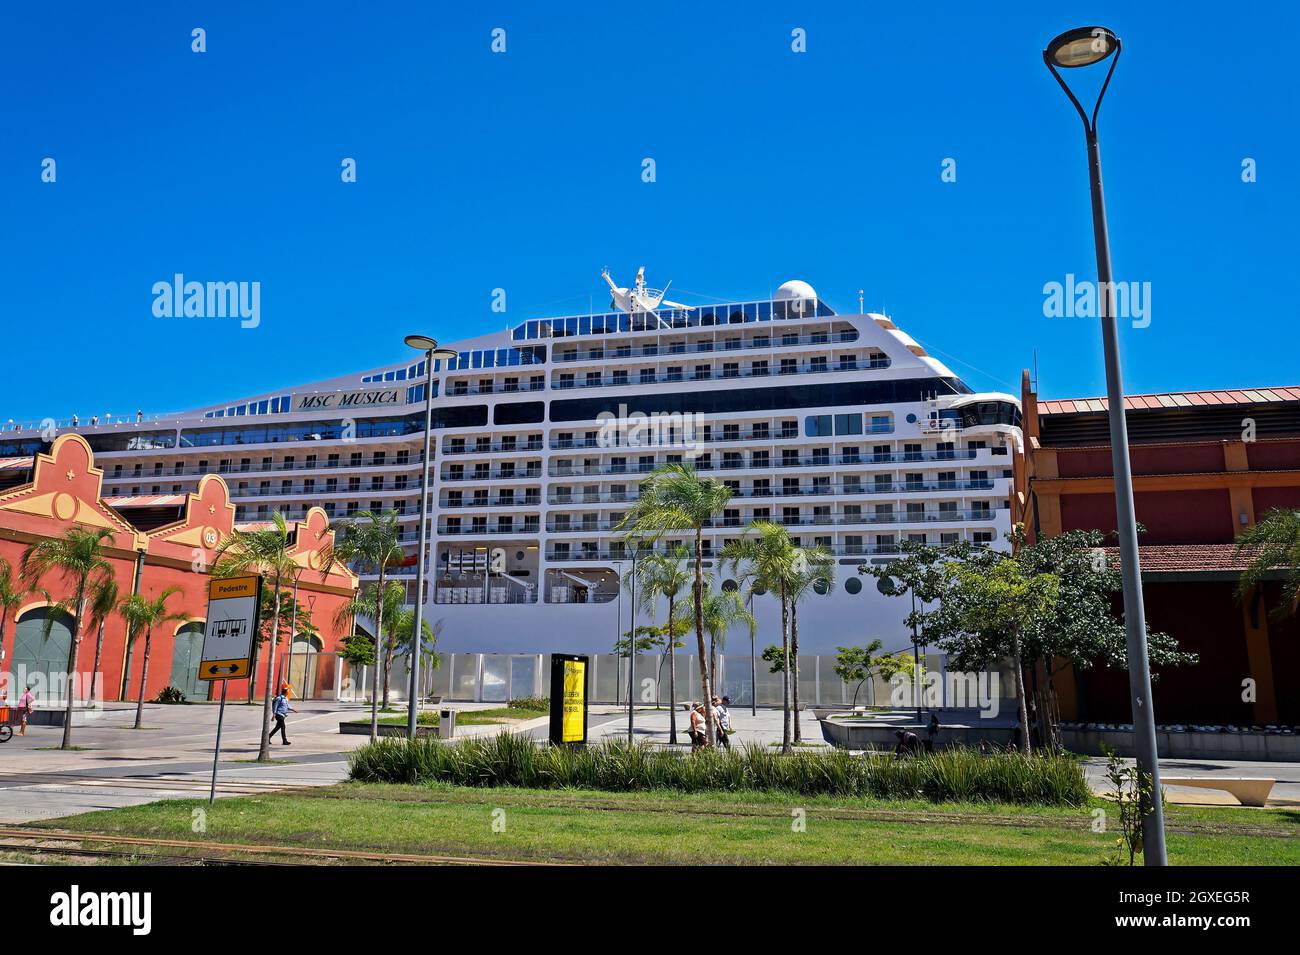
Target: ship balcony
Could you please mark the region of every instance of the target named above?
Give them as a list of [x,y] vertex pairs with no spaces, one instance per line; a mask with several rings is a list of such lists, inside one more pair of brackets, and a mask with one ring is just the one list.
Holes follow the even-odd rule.
[[[726,458],[705,461],[696,458],[692,466],[699,472],[747,470],[778,471],[796,468],[823,469],[872,465],[891,462],[887,458],[858,454],[841,454],[792,458],[760,459]],[[664,462],[651,463],[645,462],[576,465],[553,461],[548,470],[551,478],[571,478],[593,476],[645,475],[651,473]],[[941,452],[929,455],[897,456],[897,460],[905,462],[971,460],[976,452],[963,450],[949,453]]]
[[396,459],[389,456],[364,458],[358,461],[347,460],[303,461],[260,463],[224,463],[203,468],[159,465],[145,466],[138,471],[115,471],[105,476],[105,481],[121,481],[146,480],[150,478],[197,477],[213,474],[225,477],[232,475],[254,475],[271,473],[332,471],[356,469],[405,469],[422,464],[423,454],[417,453],[405,459]]
[[498,495],[494,497],[484,496],[476,496],[469,498],[458,498],[447,496],[440,498],[438,507],[447,509],[454,508],[499,507],[507,508],[528,507],[540,507],[541,499],[540,492],[521,497]]
[[668,357],[676,355],[726,353],[738,351],[766,350],[794,347],[850,344],[860,340],[857,330],[846,329],[839,331],[798,335],[756,335],[749,338],[732,338],[636,345],[618,345],[561,351],[557,347],[553,353],[553,362],[558,363]]
[[540,436],[532,440],[512,443],[501,441],[494,442],[488,441],[478,441],[473,444],[449,442],[442,449],[442,454],[452,456],[500,453],[517,453],[538,452],[544,449],[543,441]]
[[613,387],[625,387],[718,380],[736,380],[816,374],[853,372],[868,369],[883,369],[889,367],[889,358],[847,362],[838,361],[812,362],[741,368],[738,363],[727,364],[720,369],[683,369],[679,371],[661,373],[644,370],[638,374],[616,372],[610,376],[592,372],[580,377],[561,373],[552,383],[553,390],[568,390]]
[[[819,483],[794,486],[772,486],[732,489],[731,499],[776,499],[854,495],[915,493],[919,491],[951,492],[957,490],[992,491],[992,482],[968,482],[927,482],[921,485],[913,483],[907,491],[900,490],[906,483],[892,483],[887,487],[870,483]],[[640,495],[636,489],[620,491],[577,491],[567,494],[563,488],[551,490],[548,499],[549,506],[564,507],[581,505],[630,503],[638,499]],[[940,483],[952,483],[954,487],[939,487]]]
[[537,517],[530,520],[499,520],[494,523],[485,522],[465,524],[450,522],[439,523],[437,530],[439,536],[460,537],[490,535],[495,536],[532,535],[539,533],[540,523]]
[[345,486],[313,485],[299,484],[264,487],[230,488],[231,501],[250,498],[273,497],[299,497],[305,495],[313,497],[354,497],[368,495],[392,496],[419,495],[419,481],[414,481],[406,484],[386,483],[381,485],[367,484],[353,487]]
[[521,469],[515,469],[504,467],[493,470],[477,470],[465,472],[448,471],[440,476],[440,480],[444,482],[470,482],[494,480],[519,480],[536,479],[542,476],[542,469],[539,461],[534,465]]
[[544,376],[536,376],[544,379],[536,381],[498,381],[486,378],[471,380],[452,380],[447,383],[444,394],[448,397],[497,394],[509,394],[544,391],[546,387]]

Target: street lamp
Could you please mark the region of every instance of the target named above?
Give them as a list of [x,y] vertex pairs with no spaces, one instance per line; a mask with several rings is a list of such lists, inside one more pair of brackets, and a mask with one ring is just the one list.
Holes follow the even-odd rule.
[[[1073,29],[1053,39],[1043,52],[1043,60],[1076,109],[1084,125],[1088,154],[1092,212],[1098,275],[1110,433],[1123,589],[1129,679],[1139,779],[1150,787],[1143,818],[1144,860],[1147,866],[1167,865],[1155,730],[1131,470],[1121,374],[1112,269],[1105,211],[1096,117],[1121,51],[1121,41],[1111,30],[1096,26]],[[1075,69],[1103,62],[1109,58],[1111,63],[1090,116],[1061,76],[1058,68]]]
[[435,339],[424,335],[413,334],[405,336],[406,345],[424,352],[426,365],[424,446],[420,489],[419,544],[417,552],[417,586],[415,616],[409,662],[408,739],[415,741],[417,732],[419,667],[422,639],[428,499],[433,373],[434,359],[455,359],[456,353],[447,349],[441,349]]

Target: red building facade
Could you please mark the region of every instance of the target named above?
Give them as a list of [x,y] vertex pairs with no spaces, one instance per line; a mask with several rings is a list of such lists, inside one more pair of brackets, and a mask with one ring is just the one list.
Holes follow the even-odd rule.
[[[30,459],[0,459],[0,552],[17,579],[24,551],[37,540],[61,537],[70,527],[108,530],[105,555],[122,596],[137,592],[152,598],[168,586],[180,588],[167,607],[189,615],[186,623],[170,623],[153,634],[145,699],[150,701],[167,685],[178,686],[191,699],[208,699],[210,685],[196,679],[207,603],[208,573],[217,548],[233,529],[235,512],[224,480],[212,474],[202,478],[195,493],[135,498],[102,498],[102,473],[87,442],[75,433],[56,437],[49,450]],[[33,588],[15,614],[10,614],[0,646],[11,699],[27,685],[34,685],[39,704],[63,695],[72,623],[70,616],[50,604],[70,596],[73,583],[54,571],[37,581],[22,581]],[[336,650],[348,627],[335,619],[355,592],[358,579],[344,566],[324,569],[323,556],[334,540],[325,511],[314,507],[292,527],[300,606],[310,604],[315,633],[299,633],[294,644],[302,659],[317,659]],[[96,698],[110,701],[139,698],[144,639],[137,638],[128,657],[125,621],[116,612],[105,619]],[[87,696],[98,634],[83,617],[75,690],[78,699]],[[274,666],[276,675],[286,673],[287,635],[282,635]],[[230,681],[229,698],[245,698],[246,681]]]
[[[1163,723],[1269,724],[1300,723],[1300,620],[1275,617],[1281,586],[1273,582],[1241,601],[1235,591],[1245,560],[1234,553],[1236,536],[1273,508],[1300,508],[1300,387],[1131,395],[1126,401],[1137,519],[1146,530],[1138,539],[1148,625],[1177,637],[1182,648],[1200,654],[1199,665],[1158,670],[1153,690],[1156,719]],[[1106,399],[1039,400],[1025,371],[1022,381],[1024,452],[1017,463],[1014,508],[1032,538],[1078,529],[1116,530],[1114,490]],[[1068,671],[1058,683],[1063,719],[1125,722],[1131,719],[1126,672],[1098,666],[1086,672]]]

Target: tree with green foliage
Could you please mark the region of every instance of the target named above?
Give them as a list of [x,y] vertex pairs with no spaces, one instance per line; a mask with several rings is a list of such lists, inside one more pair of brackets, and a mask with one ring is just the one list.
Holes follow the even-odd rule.
[[87,705],[94,706],[97,679],[100,668],[106,621],[117,611],[121,601],[119,585],[114,577],[106,575],[97,578],[92,586],[88,609],[89,628],[96,632],[95,650],[92,668],[92,677]]
[[[395,621],[390,630],[397,654],[406,657],[409,665],[415,648],[412,636],[414,630],[416,611],[414,607],[408,606],[398,609],[390,619]],[[441,620],[436,624],[431,624],[427,618],[421,618],[421,636],[418,649],[418,665],[437,671],[441,666],[441,659],[437,653],[436,644],[442,628]],[[389,582],[392,587],[397,582]]]
[[739,625],[744,626],[752,636],[756,633],[757,625],[755,618],[745,605],[745,601],[738,590],[710,589],[705,598],[703,612],[705,629],[710,634],[709,649],[709,669],[715,693],[719,693],[717,671],[717,650],[725,651],[727,633],[733,627]]
[[[1123,587],[1119,571],[1101,548],[1107,538],[1099,531],[1073,531],[1027,544],[1022,526],[1008,535],[1012,554],[963,542],[940,548],[905,543],[901,557],[885,566],[862,566],[860,573],[894,581],[890,592],[896,595],[916,594],[917,608],[904,618],[904,626],[915,628],[922,642],[935,644],[947,652],[953,670],[981,669],[1019,658],[1015,674],[1022,725],[1027,726],[1024,672],[1035,673],[1036,708],[1045,744],[1050,750],[1060,745],[1054,678],[1068,665],[1084,670],[1099,664],[1127,667],[1125,627],[1115,613],[1113,596]],[[1169,666],[1196,662],[1196,656],[1180,651],[1172,637],[1148,629],[1148,651],[1151,664]],[[1015,599],[1018,594],[1027,600],[1021,607],[1002,607],[998,601]]]
[[[667,620],[674,623],[678,618],[678,599],[691,586],[692,574],[689,549],[682,544],[669,546],[664,552],[652,552],[638,558],[635,573],[636,592],[632,596],[639,606],[654,615],[658,597],[667,600]],[[676,639],[668,639],[666,628],[660,635],[667,654],[669,670],[669,744],[675,746],[677,739],[675,649],[683,645]],[[624,586],[631,590],[633,583],[633,573],[630,567],[624,578]],[[656,705],[658,702],[658,689],[656,685]],[[677,635],[686,633],[684,627]]]
[[262,725],[258,762],[270,761],[271,694],[281,619],[280,603],[286,582],[292,581],[299,568],[290,552],[293,547],[292,533],[282,513],[277,511],[272,514],[271,526],[243,530],[236,528],[220,542],[215,552],[212,574],[217,579],[256,573],[271,585],[273,594],[272,627],[265,666]]
[[641,541],[658,542],[666,533],[691,532],[694,538],[694,580],[692,595],[702,691],[707,725],[713,726],[712,693],[708,669],[703,616],[704,583],[703,560],[703,532],[722,512],[731,496],[731,488],[713,479],[700,477],[692,465],[682,463],[669,463],[655,470],[641,486],[641,494],[616,527],[625,532],[632,546],[638,546]]
[[791,706],[792,695],[790,673],[784,662],[790,652],[790,587],[796,572],[796,548],[784,526],[768,521],[754,521],[750,525],[745,536],[727,543],[721,553],[721,566],[736,573],[746,595],[761,591],[774,594],[781,603],[781,646],[765,648],[763,658],[771,662],[778,661],[768,653],[774,649],[779,652],[779,666],[774,665],[770,671],[782,673],[783,705],[783,753],[791,753],[792,739]]
[[[23,603],[33,591],[31,587],[25,585],[19,576],[15,575],[13,567],[6,559],[0,557],[0,673],[7,670],[4,657],[5,639],[8,620],[12,614],[15,619]],[[6,701],[0,691],[0,706]]]
[[[29,545],[25,550],[20,561],[20,577],[28,586],[35,586],[44,576],[56,574],[70,585],[71,597],[54,605],[71,615],[72,623],[67,668],[66,706],[61,749],[70,749],[79,647],[87,599],[98,579],[113,575],[112,567],[107,558],[108,543],[115,535],[114,531],[103,528],[93,530],[76,527],[68,529],[62,537],[45,539]],[[53,620],[52,614],[47,621],[47,627]]]
[[[342,626],[360,616],[375,620],[376,631],[377,662],[373,680],[372,713],[372,730],[377,738],[379,699],[385,709],[389,702],[389,672],[392,656],[400,642],[396,628],[406,600],[405,586],[399,581],[387,580],[381,589],[378,582],[362,587],[354,598],[341,606],[336,614],[336,622]],[[381,690],[380,670],[384,673]]]
[[912,674],[915,661],[903,654],[882,654],[878,652],[883,648],[883,640],[875,639],[863,646],[838,646],[834,672],[847,684],[855,684],[852,705],[856,707],[858,693],[864,682],[873,681],[869,686],[870,705],[874,705],[874,679],[878,676],[887,681],[892,680],[898,673]]
[[180,586],[168,586],[151,598],[138,593],[129,597],[131,619],[138,631],[143,630],[145,639],[143,651],[140,684],[134,728],[141,729],[153,633],[155,628],[160,628],[169,623],[185,623],[191,619],[189,614],[183,611],[170,611],[166,605],[172,597],[184,593]]
[[1279,619],[1296,613],[1300,608],[1300,509],[1274,509],[1265,514],[1257,524],[1241,533],[1237,540],[1236,555],[1249,555],[1250,562],[1240,579],[1237,593],[1244,602],[1267,580],[1276,575],[1282,575],[1282,601],[1272,613]]
[[799,685],[798,608],[800,602],[810,595],[828,594],[835,584],[834,556],[826,547],[815,546],[811,547],[795,547],[791,559],[791,568],[787,591],[790,607],[790,644],[793,736],[795,745],[802,741],[800,716]]
[[[1127,637],[1124,623],[1114,611],[1114,597],[1122,591],[1122,575],[1117,561],[1109,560],[1103,548],[1108,536],[1099,530],[1073,531],[1027,543],[1023,527],[1018,526],[1007,536],[1014,549],[1014,557],[1029,575],[1049,574],[1056,578],[1059,596],[1054,610],[1033,621],[1024,633],[1022,651],[1034,684],[1033,693],[1046,746],[1060,749],[1059,714],[1055,684],[1056,676],[1069,668],[1081,673],[1101,663],[1127,669]],[[1164,667],[1195,664],[1198,656],[1180,650],[1175,638],[1147,627],[1148,662]]]
[[[358,512],[354,517],[334,522],[335,542],[323,555],[326,571],[337,562],[353,565],[360,571],[375,571],[378,581],[372,592],[376,594],[386,593],[387,575],[390,568],[401,564],[406,556],[400,540],[400,531],[396,511],[389,509],[377,514],[368,510]],[[384,679],[386,688],[392,657],[392,648],[383,646],[384,612],[390,606],[386,600],[379,599],[374,602],[377,653],[382,648]],[[380,672],[377,664],[372,676],[371,741],[378,739],[378,718],[380,691]],[[385,706],[387,702],[387,689],[385,689]],[[425,559],[422,553],[417,559]]]

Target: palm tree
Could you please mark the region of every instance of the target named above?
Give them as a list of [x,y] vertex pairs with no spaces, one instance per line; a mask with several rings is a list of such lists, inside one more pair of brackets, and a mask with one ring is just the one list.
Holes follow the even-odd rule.
[[120,596],[120,589],[115,578],[106,576],[96,580],[92,589],[89,605],[89,626],[96,631],[95,652],[89,698],[89,704],[93,706],[95,699],[96,676],[99,672],[103,645],[105,625],[108,619],[118,608]]
[[731,496],[731,489],[716,480],[700,478],[693,466],[683,463],[669,463],[655,470],[642,485],[640,496],[616,527],[627,530],[629,539],[635,547],[641,540],[658,541],[664,534],[674,532],[692,532],[694,536],[694,583],[692,589],[702,692],[707,726],[713,726],[712,697],[704,636],[703,607],[704,590],[703,559],[703,531],[724,509]]
[[67,604],[72,616],[72,628],[67,667],[68,680],[66,706],[61,749],[70,749],[74,694],[73,682],[77,669],[81,628],[87,595],[98,578],[112,575],[112,568],[105,555],[105,542],[115,537],[115,531],[104,528],[97,529],[69,528],[62,537],[40,540],[26,548],[20,562],[20,577],[33,584],[48,573],[56,573],[71,585],[73,597]]
[[[403,639],[399,629],[402,625],[401,615],[406,598],[405,588],[401,582],[389,580],[384,583],[382,591],[377,583],[364,588],[351,600],[340,606],[334,618],[339,626],[346,626],[349,619],[354,619],[359,616],[367,616],[375,621],[375,665],[372,700],[371,740],[378,737],[378,702],[380,698],[379,680],[380,660],[390,659],[397,641]],[[385,685],[385,707],[387,704],[387,689]]]
[[[651,553],[639,560],[636,575],[638,593],[633,595],[641,607],[648,609],[652,617],[658,597],[663,596],[668,602],[668,622],[665,629],[669,669],[670,721],[670,744],[676,745],[676,708],[674,649],[675,641],[674,624],[677,598],[691,585],[691,569],[686,565],[691,555],[683,544],[670,546],[664,553]],[[628,575],[630,585],[631,571]]]
[[1249,551],[1253,559],[1241,576],[1237,593],[1244,600],[1278,570],[1285,572],[1282,588],[1282,602],[1273,613],[1280,618],[1300,611],[1300,510],[1275,509],[1270,511],[1254,526],[1243,532],[1237,540],[1236,554]]
[[[0,673],[5,672],[4,655],[5,635],[8,619],[11,613],[16,617],[22,603],[32,591],[18,578],[13,575],[13,568],[7,560],[0,558]],[[4,696],[0,693],[0,705],[4,704]]]
[[278,510],[272,514],[272,526],[245,530],[235,529],[220,542],[215,553],[212,575],[220,578],[252,573],[268,578],[274,588],[274,608],[272,616],[272,630],[268,646],[264,684],[263,716],[258,761],[269,762],[270,707],[276,645],[279,639],[280,601],[284,583],[292,578],[299,568],[289,552],[292,545],[290,529],[282,514]]
[[[377,514],[371,511],[360,511],[355,517],[336,522],[337,537],[334,544],[324,556],[326,569],[336,562],[359,564],[362,569],[373,569],[378,575],[376,593],[384,593],[388,567],[401,562],[406,556],[400,541],[400,533],[396,511],[390,509]],[[380,684],[378,664],[372,678],[371,741],[377,740]],[[375,602],[376,660],[380,659],[379,651],[382,642],[383,622],[386,599]],[[383,662],[386,706],[388,675],[392,661],[392,646],[384,649]],[[424,561],[424,554],[419,554],[416,559]]]
[[716,591],[710,590],[704,601],[704,614],[705,628],[710,635],[709,647],[710,673],[716,694],[717,691],[717,652],[720,648],[725,653],[726,637],[729,629],[736,624],[744,624],[752,636],[757,629],[756,620],[752,614],[745,606],[745,601],[739,591],[722,589]]
[[142,716],[147,684],[147,675],[151,652],[152,631],[156,627],[161,627],[170,622],[186,623],[191,619],[189,614],[182,611],[168,612],[167,603],[172,596],[183,592],[181,587],[171,586],[163,589],[152,600],[139,593],[128,598],[132,605],[131,614],[137,629],[143,628],[145,639],[136,715],[134,729],[140,729],[142,725]]
[[812,593],[827,593],[834,584],[834,557],[826,547],[795,547],[791,563],[792,574],[789,581],[788,592],[790,607],[790,651],[789,660],[791,673],[793,737],[796,744],[802,741],[799,711],[799,656],[797,610],[799,601]]
[[785,527],[770,521],[754,521],[749,528],[750,534],[726,545],[722,552],[722,564],[735,570],[749,593],[761,590],[778,595],[781,604],[783,712],[783,753],[791,752],[791,704],[789,627],[790,609],[790,585],[795,569],[795,548]]

